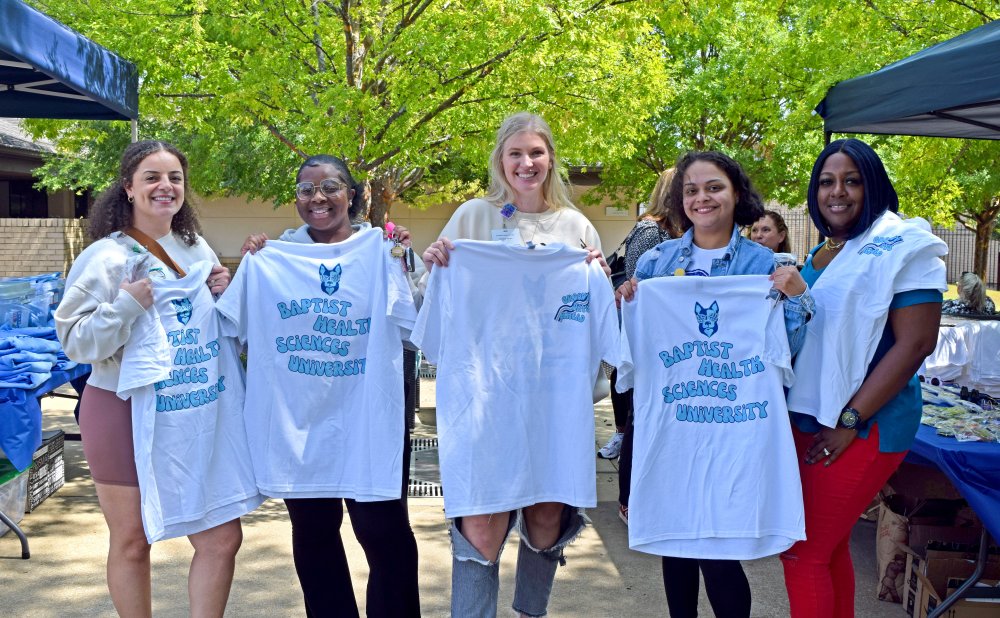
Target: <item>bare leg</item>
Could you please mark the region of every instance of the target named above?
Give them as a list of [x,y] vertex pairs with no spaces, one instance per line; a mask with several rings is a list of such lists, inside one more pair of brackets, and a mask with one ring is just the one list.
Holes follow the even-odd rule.
[[530,542],[533,547],[539,550],[551,548],[559,538],[562,513],[565,505],[561,503],[547,502],[524,507],[522,511]]
[[470,542],[483,557],[492,562],[497,562],[501,547],[508,531],[511,513],[465,516],[461,518],[460,531],[465,538]]
[[150,546],[146,539],[141,519],[139,487],[95,483],[100,505],[109,529],[110,543],[107,564],[107,582],[112,601],[119,616],[140,617],[152,617],[151,598]]
[[192,618],[215,618],[223,616],[230,591],[235,567],[235,557],[242,542],[242,531],[239,518],[188,537],[195,550],[189,573],[188,588]]

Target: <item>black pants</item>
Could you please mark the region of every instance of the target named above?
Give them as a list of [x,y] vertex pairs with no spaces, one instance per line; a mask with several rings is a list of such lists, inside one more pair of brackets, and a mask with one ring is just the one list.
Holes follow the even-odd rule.
[[364,502],[335,498],[285,499],[291,521],[294,563],[304,595],[307,617],[359,617],[346,555],[340,531],[345,503],[355,534],[365,553],[370,570],[367,592],[367,616],[372,617],[415,617],[420,615],[417,569],[417,547],[403,500]]
[[699,566],[705,581],[706,592],[716,618],[749,618],[751,607],[751,595],[749,585],[740,562],[736,560],[710,560],[668,557],[662,557],[662,573],[670,618],[693,618],[698,616],[699,584]]
[[616,427],[624,427],[625,431],[618,462],[619,466],[619,504],[627,507],[629,503],[630,487],[634,433],[633,390],[631,389],[624,393],[617,393],[615,389],[618,370],[614,370],[609,379],[611,386],[611,395]]
[[417,544],[408,520],[407,497],[411,452],[409,427],[404,432],[402,491],[400,500],[365,502],[335,498],[285,499],[292,526],[293,559],[305,600],[306,614],[309,618],[344,617],[353,618],[359,615],[340,531],[345,503],[356,536],[365,553],[370,572],[367,590],[367,617],[420,617]]

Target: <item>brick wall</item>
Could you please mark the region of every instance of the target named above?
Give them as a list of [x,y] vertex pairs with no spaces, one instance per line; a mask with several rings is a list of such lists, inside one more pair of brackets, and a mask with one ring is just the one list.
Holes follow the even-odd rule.
[[81,219],[24,219],[0,218],[0,276],[23,276],[58,271],[67,273],[72,262],[89,243],[84,228],[85,221]]

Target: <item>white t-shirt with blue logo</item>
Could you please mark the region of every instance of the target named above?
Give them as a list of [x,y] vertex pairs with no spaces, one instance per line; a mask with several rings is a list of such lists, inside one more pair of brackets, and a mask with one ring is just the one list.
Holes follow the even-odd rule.
[[211,292],[205,283],[214,263],[202,260],[194,264],[184,279],[153,279],[154,305],[133,325],[131,337],[125,346],[117,393],[123,400],[131,397],[135,459],[140,489],[143,526],[149,542],[197,533],[239,517],[255,509],[265,499],[257,491],[243,419],[245,384],[236,341],[222,335]]
[[783,388],[792,382],[791,365],[782,305],[766,299],[772,284],[766,275],[707,277],[665,277],[641,281],[633,302],[623,303],[623,349],[616,387],[622,393],[634,384],[635,433],[629,515],[629,544],[632,549],[659,555],[711,559],[752,559],[779,553],[805,537],[801,483]]
[[612,288],[597,262],[585,263],[586,251],[555,243],[531,249],[494,242],[457,240],[446,267],[433,268],[412,340],[437,367],[437,420],[440,443],[440,462],[446,514],[449,518],[509,511],[541,502],[560,502],[579,507],[596,506],[595,444],[592,393],[602,359],[617,366],[620,342]]
[[729,250],[728,246],[714,249],[702,249],[693,244],[691,246],[691,263],[687,269],[685,274],[689,276],[711,276],[712,266],[714,260],[722,258]]
[[337,244],[313,244],[271,241],[255,254],[247,253],[217,307],[225,318],[225,327],[248,346],[248,387],[245,417],[258,486],[265,495],[282,498],[340,497],[369,502],[400,498],[404,423],[402,340],[409,334],[417,314],[400,261],[389,255],[393,243],[383,240],[381,230],[368,228]]

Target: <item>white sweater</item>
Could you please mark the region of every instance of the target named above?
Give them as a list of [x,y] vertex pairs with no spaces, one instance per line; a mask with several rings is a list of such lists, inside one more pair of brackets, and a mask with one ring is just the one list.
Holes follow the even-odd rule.
[[[117,390],[123,346],[128,341],[133,323],[145,310],[133,297],[119,287],[125,278],[126,261],[129,256],[129,247],[118,238],[118,232],[93,243],[76,258],[67,277],[64,295],[54,315],[57,334],[67,356],[74,361],[91,364],[92,372],[87,384],[113,392]],[[187,246],[179,236],[170,234],[157,240],[170,257],[185,271],[194,263],[203,260],[219,263],[218,257],[200,236],[194,246]],[[170,269],[163,267],[167,277],[176,278]]]
[[[541,213],[515,213],[510,220],[504,220],[499,207],[481,198],[475,198],[460,205],[439,235],[452,241],[460,239],[487,241],[492,240],[492,230],[503,228],[505,223],[507,228],[517,228],[523,241],[538,244],[562,243],[572,248],[581,248],[581,241],[590,247],[601,249],[601,241],[596,229],[583,213],[573,208],[550,209]],[[418,288],[423,292],[426,288],[429,272],[420,279]]]

